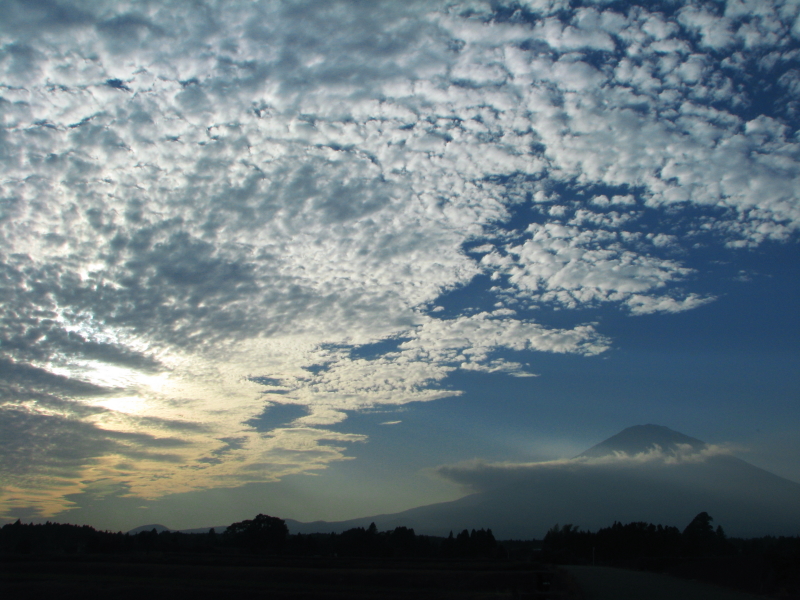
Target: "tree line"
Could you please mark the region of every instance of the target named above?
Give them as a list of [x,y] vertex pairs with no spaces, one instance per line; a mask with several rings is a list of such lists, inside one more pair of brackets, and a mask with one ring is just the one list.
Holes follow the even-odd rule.
[[47,522],[43,524],[23,524],[19,521],[0,527],[0,554],[121,554],[144,553],[237,553],[259,555],[370,557],[381,558],[404,557],[497,557],[502,551],[490,530],[464,530],[455,537],[451,531],[449,538],[417,535],[412,528],[402,527],[380,532],[373,522],[368,528],[355,528],[339,533],[290,535],[284,520],[259,513],[255,518],[235,523],[218,533],[213,529],[204,534],[149,530],[134,534],[118,532],[98,531],[91,527]]
[[552,561],[567,563],[584,563],[600,561],[613,561],[640,558],[723,556],[737,554],[736,544],[729,540],[720,525],[715,530],[712,524],[713,519],[707,512],[700,512],[681,532],[677,527],[657,525],[643,522],[622,523],[616,522],[610,527],[600,529],[596,532],[582,531],[570,524],[561,526],[556,525],[548,531],[544,539],[543,550]]
[[768,536],[746,539],[728,537],[721,526],[713,527],[713,517],[702,511],[682,531],[675,527],[639,522],[624,524],[618,522],[594,532],[582,531],[570,524],[552,527],[543,540],[542,559],[550,562],[564,564],[594,564],[633,568],[671,574],[676,576],[706,581],[758,594],[780,593],[787,597],[800,597],[800,537]]
[[48,561],[61,556],[68,562],[81,555],[94,562],[97,556],[108,556],[105,562],[145,561],[150,562],[196,561],[202,565],[231,564],[259,564],[275,560],[300,566],[317,565],[317,558],[325,558],[324,565],[344,557],[346,565],[361,564],[359,559],[434,559],[436,564],[477,560],[494,566],[497,561],[507,562],[506,568],[516,571],[522,563],[526,569],[547,563],[608,565],[648,570],[716,583],[755,593],[800,597],[800,537],[729,538],[707,513],[700,513],[684,529],[641,522],[612,524],[595,532],[583,531],[571,524],[553,526],[542,540],[496,540],[490,529],[466,530],[444,537],[417,535],[412,528],[402,527],[380,532],[374,524],[337,533],[290,534],[283,519],[264,515],[232,524],[223,531],[212,530],[207,533],[187,533],[153,530],[130,533],[99,531],[91,527],[56,523],[24,524],[19,521],[0,527],[0,560],[17,561],[26,555],[47,557]]
[[522,543],[528,554],[534,547],[541,546],[541,559],[554,563],[598,564],[637,559],[749,556],[782,557],[800,563],[800,537],[764,537],[745,540],[728,537],[720,526],[713,528],[713,517],[704,512],[697,515],[682,531],[675,527],[639,522],[624,524],[618,522],[594,532],[584,531],[573,525],[556,525],[549,530],[541,543],[516,541],[498,542],[490,529],[466,530],[444,537],[418,535],[412,528],[398,527],[392,530],[379,531],[373,522],[368,528],[358,527],[340,533],[290,534],[283,519],[261,514],[252,519],[234,523],[221,532],[213,530],[202,534],[149,530],[134,534],[96,530],[92,527],[48,522],[43,524],[24,524],[19,521],[0,527],[0,554],[118,554],[151,553],[215,553],[302,556],[377,557],[504,558]]

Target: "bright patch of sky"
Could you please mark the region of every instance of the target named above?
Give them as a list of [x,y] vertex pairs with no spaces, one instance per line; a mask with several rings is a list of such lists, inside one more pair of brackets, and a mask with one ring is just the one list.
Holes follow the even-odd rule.
[[[800,225],[800,66],[800,4],[779,0],[661,3],[535,1],[513,2],[27,2],[11,0],[0,5],[0,459],[2,515],[47,517],[77,506],[100,485],[143,499],[265,484],[363,461],[379,439],[408,440],[421,409],[436,423],[462,419],[496,429],[492,439],[524,437],[516,418],[531,395],[551,399],[534,430],[551,448],[529,443],[524,451],[546,459],[570,436],[564,421],[593,411],[591,397],[577,400],[538,381],[553,365],[570,365],[565,382],[609,368],[612,380],[637,360],[638,333],[680,326],[707,340],[723,334],[690,314],[742,315],[731,299],[771,276],[781,281],[783,325],[770,322],[764,332],[796,331],[788,306],[796,296],[797,232]],[[636,393],[646,407],[641,418],[692,413],[665,425],[698,422],[698,412],[659,400],[644,376]],[[508,389],[509,405],[486,420],[491,402],[475,390]],[[620,417],[576,434],[580,441],[633,424]],[[457,459],[428,439],[429,466]],[[794,432],[800,423],[776,407],[777,419]],[[652,336],[645,351],[676,356]],[[797,397],[782,369],[778,386]],[[778,361],[791,361],[798,349],[786,346]]]

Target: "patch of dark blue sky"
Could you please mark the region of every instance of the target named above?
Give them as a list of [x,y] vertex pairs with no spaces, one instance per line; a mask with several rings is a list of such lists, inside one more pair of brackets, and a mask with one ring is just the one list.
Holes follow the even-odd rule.
[[350,356],[353,359],[373,359],[376,357],[399,351],[401,345],[411,338],[399,337],[385,339],[375,343],[367,344],[356,346],[351,349]]
[[[759,429],[776,429],[783,420],[792,420],[796,411],[796,390],[800,388],[800,318],[795,303],[800,294],[800,257],[794,244],[768,243],[755,250],[712,247],[705,250],[708,267],[692,286],[716,291],[716,301],[682,313],[631,316],[614,304],[576,311],[539,309],[539,320],[553,326],[567,326],[578,320],[593,320],[599,332],[612,338],[612,348],[598,356],[533,352],[498,351],[492,356],[526,364],[536,378],[518,378],[502,373],[487,374],[456,370],[439,385],[442,389],[460,390],[462,395],[427,403],[413,403],[395,409],[349,414],[346,423],[331,426],[336,430],[370,435],[369,450],[355,444],[350,452],[360,460],[379,461],[398,452],[413,454],[421,469],[429,452],[438,454],[444,460],[462,460],[477,453],[486,460],[533,460],[547,457],[531,453],[537,439],[564,438],[588,445],[617,430],[620,423],[660,423],[689,433],[704,431],[709,443],[755,436]],[[446,308],[438,317],[463,314],[468,306],[490,299],[488,278],[482,276],[439,299]],[[528,438],[532,444],[515,445],[514,440]],[[398,425],[380,427],[383,422],[401,420]],[[410,445],[408,436],[420,437]]]
[[252,427],[258,431],[263,432],[267,432],[280,427],[288,425],[295,420],[308,414],[307,409],[303,406],[292,404],[268,404],[262,413],[251,419],[247,420],[244,424]]

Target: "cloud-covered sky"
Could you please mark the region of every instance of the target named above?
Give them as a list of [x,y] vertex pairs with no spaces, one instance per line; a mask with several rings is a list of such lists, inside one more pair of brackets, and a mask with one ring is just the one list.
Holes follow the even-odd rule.
[[79,515],[90,523],[92,502],[106,502],[101,524],[119,529],[149,521],[146,508],[178,498],[215,507],[197,524],[174,510],[172,526],[216,525],[248,517],[251,505],[299,519],[355,517],[459,496],[459,490],[419,474],[437,465],[471,459],[531,461],[569,456],[634,423],[656,421],[708,441],[749,445],[753,461],[798,480],[798,385],[798,231],[800,221],[800,3],[789,0],[623,2],[544,0],[510,2],[118,1],[7,0],[0,5],[0,508],[5,518]]

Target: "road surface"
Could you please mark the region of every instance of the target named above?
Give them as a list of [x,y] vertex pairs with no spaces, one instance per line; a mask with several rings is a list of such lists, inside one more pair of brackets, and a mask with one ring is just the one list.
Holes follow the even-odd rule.
[[702,582],[681,579],[661,574],[606,567],[578,566],[565,566],[564,569],[572,575],[585,596],[585,600],[764,600],[765,596],[759,596],[727,589]]

